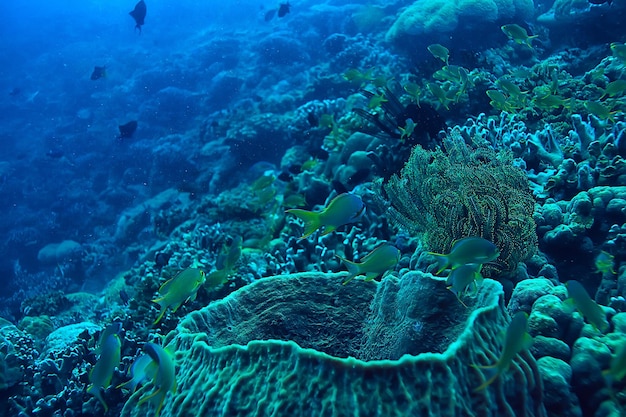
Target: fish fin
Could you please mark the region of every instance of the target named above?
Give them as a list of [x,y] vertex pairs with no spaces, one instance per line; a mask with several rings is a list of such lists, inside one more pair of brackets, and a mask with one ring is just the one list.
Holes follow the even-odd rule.
[[322,226],[320,221],[320,217],[319,213],[309,211],[301,209],[290,209],[285,211],[294,215],[300,219],[304,222],[304,227],[303,236],[299,239],[305,239],[313,233]]
[[[480,392],[484,390],[490,385],[499,377],[500,373],[496,368],[496,371],[486,380],[479,386],[472,391],[476,393]],[[486,368],[489,369],[491,368]]]
[[524,336],[522,343],[522,350],[524,350],[529,349],[532,345],[534,340],[533,340],[532,336],[528,333],[527,332]]
[[160,413],[163,406],[164,400],[166,395],[165,391],[161,396],[161,398],[158,405],[155,413],[155,417],[159,416]]
[[342,263],[347,267],[349,275],[348,276],[342,283],[342,285],[345,285],[354,278],[358,275],[360,274],[359,265],[356,263],[348,260],[337,255],[336,256],[337,258],[341,260]]
[[365,278],[364,281],[371,281],[378,277],[381,274],[374,272],[369,272],[365,274]]
[[106,414],[107,411],[108,413],[108,406],[104,400],[103,396],[102,395],[102,390],[100,387],[96,387],[96,386],[92,384],[87,388],[87,392],[94,396],[103,406]]
[[569,313],[572,313],[573,311],[577,311],[577,307],[572,297],[566,299],[562,302],[565,307],[566,307],[566,311]]
[[449,265],[448,255],[441,254],[432,252],[426,252],[430,255],[434,256],[437,262],[439,268],[435,274],[436,275],[438,275],[446,269]]
[[160,313],[157,318],[153,323],[153,325],[155,325],[159,323],[163,316],[166,310],[166,306],[162,306]]
[[175,278],[171,278],[163,283],[160,287],[159,290],[160,293],[164,293],[168,292],[170,286],[174,279]]
[[322,236],[324,236],[331,233],[336,230],[336,226],[333,226],[329,225],[324,227],[324,232],[323,230]]
[[184,302],[180,302],[182,303],[178,303],[177,305],[173,306],[172,313],[175,313],[178,309],[179,308],[181,307]]
[[158,395],[161,390],[162,389],[158,388],[151,394],[147,396],[142,398],[138,401],[137,405],[140,405],[153,398],[157,395]]

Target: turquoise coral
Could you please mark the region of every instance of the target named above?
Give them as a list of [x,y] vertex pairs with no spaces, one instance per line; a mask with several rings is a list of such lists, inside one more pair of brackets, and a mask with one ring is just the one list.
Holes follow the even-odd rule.
[[[539,374],[534,360],[528,353],[515,357],[515,365],[488,389],[478,395],[470,392],[483,381],[481,373],[469,366],[501,351],[499,332],[506,326],[507,316],[502,307],[502,287],[489,279],[468,302],[469,309],[462,308],[445,288],[445,281],[416,271],[403,276],[402,280],[387,279],[380,283],[355,282],[348,286],[341,285],[340,274],[307,273],[272,277],[260,280],[186,317],[175,331],[167,335],[166,342],[175,345],[178,370],[178,390],[165,401],[163,411],[173,417],[200,413],[218,416],[264,416],[323,415],[327,416],[372,415],[372,409],[387,416],[415,415],[445,417],[459,416],[478,417],[514,415],[511,402],[525,408],[528,417],[545,416]],[[137,393],[122,410],[122,417],[146,415],[146,406],[137,403]],[[350,304],[332,302],[338,297],[351,300]],[[268,390],[268,385],[280,388]]]

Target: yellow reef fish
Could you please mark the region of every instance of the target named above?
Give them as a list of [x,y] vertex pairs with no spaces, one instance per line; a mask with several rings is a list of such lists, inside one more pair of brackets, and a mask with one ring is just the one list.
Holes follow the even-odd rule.
[[410,138],[414,132],[414,131],[416,127],[416,123],[410,118],[407,118],[404,127],[398,127],[401,133],[401,137],[400,140],[403,141]]
[[303,236],[300,239],[306,238],[319,229],[323,228],[322,235],[329,234],[341,226],[350,223],[356,222],[365,212],[365,206],[360,197],[349,193],[343,193],[334,198],[321,212],[314,212],[301,209],[290,209],[285,211],[301,219],[305,223]]
[[349,276],[343,282],[344,286],[355,277],[359,275],[365,275],[365,281],[370,281],[383,274],[397,265],[400,259],[400,251],[394,246],[387,244],[382,244],[363,257],[362,261],[358,263],[349,261],[341,257],[337,256],[348,268]]
[[527,331],[527,326],[528,316],[525,312],[519,311],[513,317],[507,329],[503,349],[499,359],[494,365],[484,367],[473,365],[475,368],[492,370],[491,375],[487,378],[485,382],[475,389],[474,392],[479,392],[483,390],[496,380],[501,374],[507,371],[514,358],[521,352],[531,346],[532,342],[532,338]]
[[122,322],[113,322],[106,327],[101,333],[98,340],[96,347],[94,351],[95,354],[101,354],[106,341],[110,335],[115,334],[119,336],[122,330]]
[[420,99],[421,91],[420,87],[416,83],[410,82],[403,86],[404,89],[411,98],[415,101],[419,108],[420,104]]
[[604,98],[606,95],[612,98],[615,96],[619,96],[623,95],[626,91],[626,80],[616,80],[607,84],[607,86],[604,91],[600,99]]
[[162,408],[164,400],[168,392],[175,392],[177,387],[175,373],[175,364],[173,358],[173,352],[154,343],[145,343],[144,350],[154,363],[157,369],[152,371],[153,379],[152,381],[155,388],[154,392],[146,397],[141,398],[137,404],[140,405],[147,401],[154,399],[158,400],[158,404],[154,417],[158,417]]
[[153,363],[153,361],[150,356],[145,354],[138,357],[133,363],[131,367],[131,380],[121,384],[116,387],[117,388],[127,387],[133,392],[136,390],[137,386],[141,385],[147,380],[153,377],[154,372],[157,368],[149,366]]
[[356,83],[365,83],[374,80],[373,73],[373,68],[368,69],[365,73],[357,69],[353,68],[346,71],[342,76],[348,81]]
[[208,287],[216,287],[227,282],[229,276],[232,272],[238,260],[240,259],[242,251],[242,236],[236,236],[229,245],[225,244],[217,258],[216,263],[216,271],[211,272],[207,277],[206,282]]
[[626,64],[626,43],[619,43],[615,42],[610,44],[610,48],[614,56],[621,60],[622,62]]
[[446,92],[441,86],[435,83],[427,83],[427,87],[433,96],[438,99],[442,106],[447,110],[449,110],[449,104],[452,100],[446,96]]
[[158,324],[168,307],[172,307],[172,313],[176,312],[179,307],[188,300],[193,301],[197,295],[197,291],[205,281],[205,274],[202,270],[195,268],[188,268],[178,273],[175,277],[165,282],[159,289],[159,292],[162,296],[152,301],[161,305],[161,311],[157,318],[153,324]]
[[446,284],[448,289],[455,294],[458,300],[466,307],[465,303],[460,298],[465,295],[469,287],[473,286],[475,291],[477,291],[477,283],[482,282],[483,278],[480,272],[483,264],[465,264],[456,267],[450,271],[450,273],[447,278]]
[[439,267],[437,275],[449,267],[454,268],[462,265],[471,264],[483,264],[493,261],[498,258],[499,252],[497,248],[492,242],[480,237],[468,237],[457,240],[453,243],[452,248],[449,254],[441,254],[430,252],[428,253],[435,256]]
[[374,109],[381,106],[384,103],[388,101],[384,96],[383,94],[374,94],[370,99],[368,106],[370,109]]
[[427,47],[428,50],[434,57],[439,59],[445,63],[445,65],[448,65],[449,55],[449,50],[444,46],[440,44],[432,44]]
[[589,295],[585,288],[578,281],[570,280],[565,284],[567,289],[569,298],[564,301],[565,304],[576,308],[584,318],[598,330],[604,333],[610,328],[604,311]]
[[537,35],[529,36],[526,29],[516,24],[508,24],[500,27],[502,31],[508,38],[521,45],[524,44],[531,48],[532,48],[532,39],[537,38]]
[[107,413],[108,407],[102,396],[102,391],[110,386],[115,368],[120,364],[121,356],[121,342],[119,336],[115,333],[108,335],[101,348],[101,353],[89,376],[90,385],[87,389],[88,393],[96,397],[102,404]]
[[603,375],[612,382],[620,382],[626,375],[626,343],[622,342],[622,343],[616,350],[615,354],[611,360],[609,369],[603,371]]
[[595,101],[584,101],[583,105],[587,111],[602,120],[612,120],[613,122],[613,117],[616,113],[609,107],[599,102]]
[[601,251],[595,258],[595,266],[597,271],[603,274],[607,274],[609,273],[615,275],[616,273],[613,268],[614,264],[614,255],[611,254],[605,251]]

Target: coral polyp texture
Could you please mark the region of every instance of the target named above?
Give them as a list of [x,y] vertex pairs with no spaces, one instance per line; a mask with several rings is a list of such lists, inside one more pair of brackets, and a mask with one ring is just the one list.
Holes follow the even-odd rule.
[[501,253],[495,263],[488,265],[486,269],[496,272],[511,271],[516,268],[518,263],[527,259],[537,250],[537,237],[533,218],[534,202],[527,179],[522,170],[514,166],[511,154],[506,151],[496,151],[488,147],[472,147],[465,142],[457,130],[444,141],[445,149],[428,151],[420,147],[414,148],[410,158],[399,176],[395,175],[383,186],[388,202],[388,216],[401,227],[413,233],[423,233],[426,245],[432,252],[447,253],[455,241],[468,236],[479,236],[493,242]]
[[[341,283],[344,274],[305,273],[271,277],[255,282],[204,308],[189,314],[165,340],[176,351],[178,387],[176,393],[166,400],[162,413],[172,416],[204,415],[225,416],[289,416],[297,415],[354,416],[517,416],[516,410],[524,410],[526,416],[544,416],[541,381],[535,360],[527,353],[516,358],[509,371],[497,379],[492,388],[479,393],[473,392],[484,380],[483,372],[472,365],[486,365],[495,360],[502,349],[500,334],[509,322],[504,308],[502,287],[495,281],[487,280],[465,309],[445,287],[445,282],[428,274],[416,272],[405,275],[402,280],[388,279],[381,283],[357,281],[345,287]],[[123,409],[122,416],[142,416],[150,413],[148,404],[137,405],[137,401],[149,392],[149,387],[134,394]]]

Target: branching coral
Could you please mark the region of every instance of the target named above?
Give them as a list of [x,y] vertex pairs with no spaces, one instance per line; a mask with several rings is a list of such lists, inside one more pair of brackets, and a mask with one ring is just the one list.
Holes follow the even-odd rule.
[[517,263],[530,257],[536,251],[537,239],[533,218],[534,201],[530,192],[528,182],[523,172],[512,165],[512,158],[509,152],[496,152],[488,147],[470,148],[455,129],[444,142],[445,150],[429,151],[416,147],[400,176],[393,176],[383,187],[389,201],[388,215],[395,223],[413,233],[423,233],[428,248],[435,252],[446,253],[455,240],[469,236],[480,236],[495,243],[501,251],[496,266],[488,265],[484,271],[486,275],[515,269]]

